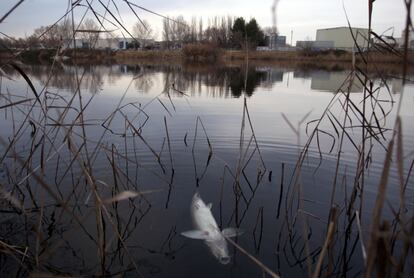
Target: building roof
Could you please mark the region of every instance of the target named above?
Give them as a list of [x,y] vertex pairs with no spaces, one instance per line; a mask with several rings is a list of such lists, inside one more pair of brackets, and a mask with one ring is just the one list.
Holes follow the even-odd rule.
[[[348,26],[340,26],[342,27],[337,27],[325,28],[317,29],[317,31],[322,30],[327,30],[342,29],[347,28],[345,29],[350,29],[350,27]],[[358,27],[351,27],[351,29],[366,30],[368,30],[368,28]]]

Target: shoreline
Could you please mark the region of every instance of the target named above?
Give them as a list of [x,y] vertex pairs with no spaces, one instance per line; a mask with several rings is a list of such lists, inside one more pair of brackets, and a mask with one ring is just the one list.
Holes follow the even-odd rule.
[[[248,51],[248,52],[241,50],[220,50],[220,55],[217,61],[225,62],[241,60],[245,61],[248,56],[248,61],[275,62],[318,62],[353,63],[353,53],[342,51],[314,51],[310,52],[296,51],[284,52],[286,51]],[[169,51],[164,50],[156,51],[152,50],[148,51],[135,51],[128,50],[124,51],[115,52],[113,57],[117,60],[130,59],[142,60],[147,59],[166,60],[170,61],[181,60],[189,60],[185,56],[182,51],[176,50]],[[375,52],[372,52],[366,55],[372,64],[401,64],[403,60],[402,52],[400,57],[395,54]],[[357,54],[354,61],[358,64],[363,63],[361,56]],[[414,51],[409,51],[408,60],[414,62]]]
[[[249,66],[264,67],[278,67],[295,68],[336,70],[351,70],[353,67],[353,60],[352,53],[341,51],[307,52],[297,51],[293,52],[271,51],[256,51],[228,50],[220,50],[220,56],[214,61],[196,61],[188,59],[181,50],[151,50],[141,51],[131,50],[119,51],[89,50],[79,49],[76,53],[72,51],[67,51],[62,55],[71,57],[63,63],[72,64],[120,64],[131,65],[143,63],[146,64],[174,64],[181,65],[190,64],[204,66],[219,65],[240,67],[245,66],[247,56]],[[376,71],[398,73],[402,72],[403,57],[387,53],[372,52],[365,55],[370,62],[367,69],[360,55],[356,55],[355,60],[356,65],[362,67],[370,72]],[[20,54],[18,59],[14,58],[10,52],[0,51],[0,63],[4,64],[13,60],[18,60],[28,63],[52,63],[54,50],[30,50]],[[414,61],[414,51],[410,51],[408,57],[410,73],[414,72],[414,68],[411,61]]]

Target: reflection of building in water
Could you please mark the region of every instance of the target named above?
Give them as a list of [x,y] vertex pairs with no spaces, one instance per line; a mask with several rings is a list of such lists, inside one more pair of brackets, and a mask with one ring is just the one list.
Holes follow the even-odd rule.
[[394,78],[393,80],[392,78],[391,85],[392,89],[391,89],[394,94],[400,93],[402,92],[403,84],[403,79],[401,78],[398,79]]
[[297,70],[296,69],[293,73],[293,77],[298,79],[310,79],[311,77],[311,71]]
[[120,73],[125,74],[127,74],[129,70],[127,65],[119,65],[119,69]]
[[274,85],[272,84],[283,82],[284,70],[279,68],[265,67],[256,67],[256,71],[264,74],[263,79],[261,85],[267,87]]
[[302,78],[311,79],[311,89],[314,90],[324,91],[335,92],[342,88],[344,91],[348,90],[348,86],[350,88],[350,92],[362,92],[363,87],[360,81],[356,78],[354,78],[353,82],[350,87],[349,72],[340,72],[318,71],[311,71],[307,72],[295,71],[293,76],[296,78]]
[[340,89],[345,91],[356,92],[362,92],[363,85],[361,83],[358,78],[354,78],[352,85],[350,79],[349,72],[337,72],[317,71],[312,77],[311,85],[311,89],[314,90],[336,92]]
[[[396,93],[402,93],[404,85],[403,82],[403,78],[401,77],[396,77],[395,79],[394,77],[390,83],[392,93],[398,94]],[[414,84],[414,77],[412,76],[407,76],[406,79],[405,85],[409,85],[413,86]]]
[[[340,89],[346,92],[349,84],[349,72],[344,71],[342,72],[316,71],[294,71],[294,78],[311,79],[311,89],[313,90],[335,92],[335,93]],[[403,86],[402,78],[387,78],[386,80],[388,87],[392,93],[397,94],[402,92]],[[350,88],[350,92],[363,92],[363,85],[358,78],[354,78],[353,84]],[[414,84],[414,82],[407,81],[406,84]],[[379,82],[380,82],[379,78],[373,78]]]

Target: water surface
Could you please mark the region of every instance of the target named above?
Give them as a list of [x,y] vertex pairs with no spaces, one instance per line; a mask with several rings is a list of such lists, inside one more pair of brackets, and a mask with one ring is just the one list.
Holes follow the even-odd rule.
[[[310,251],[311,263],[315,264],[325,238],[333,188],[335,192],[333,201],[341,218],[333,256],[335,261],[333,274],[338,275],[346,269],[347,275],[357,275],[363,268],[361,250],[355,247],[358,242],[357,226],[353,225],[348,240],[343,235],[346,228],[346,205],[353,189],[358,157],[357,145],[361,143],[362,127],[358,127],[356,110],[349,115],[355,121],[343,143],[336,187],[334,181],[340,139],[332,125],[337,117],[337,129],[344,115],[341,105],[347,91],[359,108],[364,97],[362,82],[356,78],[350,83],[350,72],[269,67],[217,67],[162,65],[102,65],[74,66],[57,64],[52,67],[44,65],[22,65],[41,98],[43,112],[26,81],[17,72],[6,68],[1,81],[0,106],[31,98],[26,102],[1,109],[1,137],[5,143],[0,148],[2,158],[0,177],[2,186],[24,204],[25,214],[18,213],[6,202],[2,203],[0,238],[24,251],[28,246],[30,260],[38,260],[38,269],[24,269],[10,256],[0,255],[0,274],[24,275],[29,271],[51,272],[57,274],[116,275],[156,277],[258,277],[263,271],[246,256],[230,245],[231,264],[221,265],[202,242],[181,237],[180,233],[191,229],[190,202],[195,192],[199,192],[206,203],[212,203],[212,212],[221,228],[237,227],[245,231],[236,243],[281,276],[307,276],[306,247]],[[399,100],[404,91],[401,110],[405,175],[414,159],[414,87],[410,84],[404,86],[396,75],[380,78],[374,75],[380,107],[371,101],[366,106],[367,111],[376,111],[376,118],[369,121],[385,128],[382,133],[368,140],[366,154],[371,158],[365,172],[363,202],[356,204],[362,214],[363,234],[368,237],[370,220],[385,157],[385,148],[391,136]],[[105,234],[99,233],[94,185],[100,199],[106,200],[123,191],[143,192],[139,197],[106,204],[102,214]],[[319,132],[310,145],[299,175],[295,168],[300,154],[321,115],[331,102],[330,117],[319,123]],[[395,164],[391,170],[387,200],[396,210],[399,206],[399,180]],[[407,178],[407,208],[412,212],[413,182]],[[103,263],[98,248],[100,240],[105,241],[105,259]],[[59,200],[47,193],[35,176],[41,179]],[[392,213],[386,208],[384,216],[392,220]]]

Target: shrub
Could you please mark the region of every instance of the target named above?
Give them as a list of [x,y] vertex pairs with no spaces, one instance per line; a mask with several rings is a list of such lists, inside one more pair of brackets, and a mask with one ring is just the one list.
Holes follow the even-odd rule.
[[216,45],[209,43],[204,43],[200,44],[186,44],[183,48],[182,52],[185,59],[198,62],[209,61],[207,62],[215,61],[219,58],[220,54],[220,50]]

